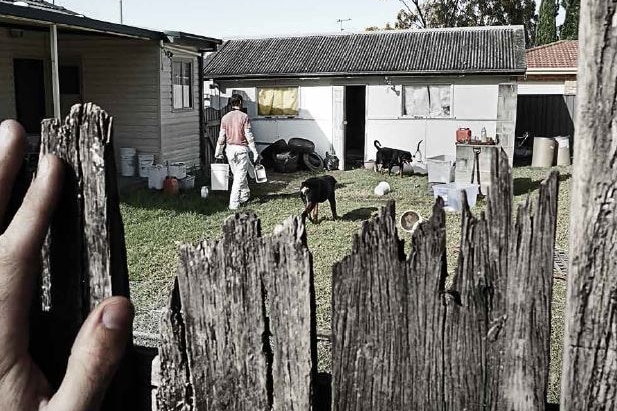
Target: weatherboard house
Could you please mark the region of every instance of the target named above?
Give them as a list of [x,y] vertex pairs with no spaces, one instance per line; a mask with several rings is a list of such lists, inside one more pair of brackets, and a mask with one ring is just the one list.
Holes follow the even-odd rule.
[[496,136],[512,159],[516,118],[517,82],[526,72],[524,30],[522,26],[489,27],[327,34],[227,40],[205,60],[204,76],[213,82],[206,90],[211,105],[216,108],[225,105],[232,92],[244,95],[256,138],[262,145],[282,138],[303,137],[314,141],[318,153],[323,156],[326,151],[334,151],[347,166],[375,158],[374,139],[383,145],[413,151],[421,140],[420,149],[424,156],[456,155],[455,132],[460,127],[470,128],[473,134],[479,136],[483,126],[489,136]]
[[154,154],[157,161],[182,161],[190,164],[199,164],[199,148],[202,141],[202,93],[203,79],[200,67],[205,52],[214,50],[221,40],[181,32],[157,31],[91,19],[45,1],[39,0],[18,1],[0,0],[0,119],[17,118],[32,137],[40,134],[40,123],[43,118],[65,116],[73,103],[94,102],[109,112],[114,118],[115,148],[130,147],[142,153]]

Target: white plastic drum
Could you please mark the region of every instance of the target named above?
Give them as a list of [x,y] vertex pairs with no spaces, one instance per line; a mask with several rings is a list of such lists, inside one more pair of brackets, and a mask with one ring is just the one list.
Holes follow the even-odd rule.
[[131,177],[135,176],[135,162],[136,150],[133,148],[120,148],[121,175],[124,177]]
[[139,154],[138,156],[139,172],[139,176],[143,178],[148,178],[149,176],[149,169],[154,163],[154,155],[152,154]]

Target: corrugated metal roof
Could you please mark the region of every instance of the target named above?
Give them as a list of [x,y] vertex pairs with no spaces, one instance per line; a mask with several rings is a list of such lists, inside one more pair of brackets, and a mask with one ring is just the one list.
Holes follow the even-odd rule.
[[244,78],[270,76],[284,77],[389,74],[454,74],[499,73],[524,74],[526,68],[524,30],[522,26],[503,26],[499,27],[486,27],[369,32],[346,34],[318,34],[297,36],[227,40],[206,62],[204,71],[208,78]]

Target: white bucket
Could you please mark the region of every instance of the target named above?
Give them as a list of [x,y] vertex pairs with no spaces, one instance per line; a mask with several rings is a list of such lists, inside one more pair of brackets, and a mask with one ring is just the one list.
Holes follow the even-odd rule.
[[184,179],[186,176],[186,164],[184,163],[171,163],[173,164],[169,164],[169,176],[174,177],[179,180]]
[[229,171],[229,164],[211,164],[211,189],[213,190],[228,191]]
[[153,165],[148,168],[148,188],[153,189],[159,190],[163,189],[164,180],[167,176],[167,170],[165,166],[161,165]]
[[149,169],[154,163],[154,155],[152,154],[139,154],[138,156],[139,172],[139,176],[143,178],[148,178],[149,176]]
[[133,155],[126,152],[123,155],[121,152],[121,175],[124,177],[133,177],[135,174],[135,155],[133,150]]
[[136,154],[136,150],[135,148],[125,147],[124,148],[120,148],[119,153],[120,151],[120,157],[126,157],[135,156]]

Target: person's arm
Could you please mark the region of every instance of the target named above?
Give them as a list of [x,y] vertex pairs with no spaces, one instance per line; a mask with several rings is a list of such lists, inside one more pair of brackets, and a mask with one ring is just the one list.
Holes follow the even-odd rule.
[[217,143],[215,151],[215,158],[222,159],[223,157],[223,152],[226,142],[226,135],[225,128],[223,124],[221,124],[221,126]]
[[254,140],[254,137],[252,133],[250,122],[250,121],[247,117],[246,122],[244,128],[244,132],[248,145],[249,148],[253,154],[253,158],[255,162],[256,160],[257,162],[258,154]]

